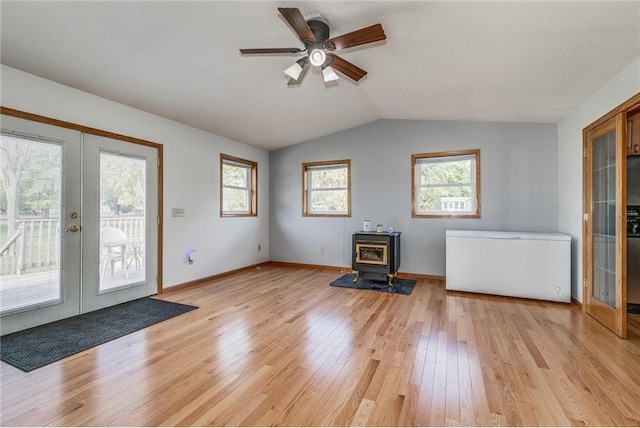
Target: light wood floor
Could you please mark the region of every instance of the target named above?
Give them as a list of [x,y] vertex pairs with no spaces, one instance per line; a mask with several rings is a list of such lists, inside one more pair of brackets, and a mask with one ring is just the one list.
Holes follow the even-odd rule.
[[442,283],[419,281],[411,296],[329,287],[328,283],[340,275],[336,271],[269,267],[245,272],[206,285],[167,293],[161,298],[200,306],[195,310],[27,374],[4,363],[0,364],[2,426],[86,425],[230,425],[261,426],[278,425],[317,426],[368,425],[372,426],[451,425],[581,425],[640,425],[640,337],[637,329],[631,329],[628,340],[619,339],[575,307],[564,304],[446,292]]

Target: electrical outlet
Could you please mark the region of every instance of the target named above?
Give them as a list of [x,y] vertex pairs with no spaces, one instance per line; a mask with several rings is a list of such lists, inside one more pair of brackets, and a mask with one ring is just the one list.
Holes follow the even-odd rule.
[[321,246],[320,249],[320,253],[324,253],[324,246]]
[[172,208],[171,216],[174,217],[184,217],[185,215],[185,209],[183,208]]

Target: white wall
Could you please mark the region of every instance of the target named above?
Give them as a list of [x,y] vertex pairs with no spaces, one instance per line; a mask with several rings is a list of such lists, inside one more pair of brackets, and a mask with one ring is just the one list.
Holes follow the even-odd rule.
[[[194,128],[16,70],[2,65],[0,102],[2,106],[158,143],[164,145],[164,237],[163,276],[164,288],[268,260],[269,190],[269,164],[267,152]],[[219,156],[220,152],[258,162],[258,217],[219,218]],[[196,248],[198,259],[192,266],[187,263],[186,251]],[[185,208],[186,217],[171,218],[171,207]],[[262,252],[257,251],[257,244],[262,244]]]
[[572,235],[572,296],[582,302],[582,162],[582,131],[585,127],[636,94],[640,91],[640,56],[623,69],[601,88],[580,104],[569,114],[558,123],[559,193],[559,231]]
[[[272,260],[336,266],[351,266],[351,233],[362,229],[362,220],[371,219],[374,227],[378,223],[402,232],[402,259],[400,272],[445,276],[445,229],[462,229],[536,231],[557,231],[558,221],[557,131],[555,124],[543,124],[394,120],[381,120],[363,126],[270,153],[271,182],[270,211],[270,255]],[[478,219],[415,219],[411,217],[411,154],[481,148],[481,203],[482,217]],[[302,162],[351,158],[352,178],[352,218],[320,218],[302,217]]]

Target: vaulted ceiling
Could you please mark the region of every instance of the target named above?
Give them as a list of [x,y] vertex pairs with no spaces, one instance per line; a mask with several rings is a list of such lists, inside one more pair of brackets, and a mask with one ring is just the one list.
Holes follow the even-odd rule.
[[[640,55],[640,2],[479,2],[381,1],[247,2],[243,1],[33,2],[0,2],[1,60],[5,65],[266,150],[278,149],[380,119],[424,119],[544,122],[556,122]],[[319,70],[313,68],[298,87],[289,87],[282,71],[303,55],[240,55],[238,48],[277,47],[302,47],[298,37],[278,12],[277,7],[298,7],[303,15],[321,14],[329,23],[332,37],[377,23],[383,24],[387,40],[340,51],[341,56],[370,73],[357,83],[343,76],[337,81],[325,84]]]

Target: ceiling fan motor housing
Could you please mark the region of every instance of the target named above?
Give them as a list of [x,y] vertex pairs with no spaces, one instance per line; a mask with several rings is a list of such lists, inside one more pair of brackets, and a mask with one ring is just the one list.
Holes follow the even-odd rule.
[[329,38],[330,33],[329,26],[324,22],[316,18],[317,19],[311,19],[307,21],[307,23],[313,34],[315,38],[317,43],[321,45]]

